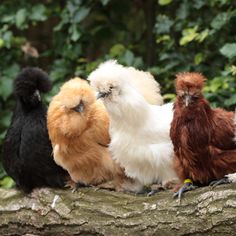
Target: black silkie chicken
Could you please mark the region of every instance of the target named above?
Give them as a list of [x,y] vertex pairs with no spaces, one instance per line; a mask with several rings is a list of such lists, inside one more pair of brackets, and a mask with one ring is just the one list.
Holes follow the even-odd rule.
[[17,187],[27,193],[30,193],[34,188],[46,186],[51,187],[64,187],[68,175],[66,171],[57,165],[53,160],[51,143],[49,139],[46,121],[47,108],[41,99],[40,92],[45,93],[51,90],[51,83],[46,73],[38,68],[33,68],[27,67],[17,77],[14,82],[14,92],[16,99],[16,105],[10,127],[9,127],[3,146],[3,152],[2,159],[3,165],[8,175],[12,177],[16,183]]

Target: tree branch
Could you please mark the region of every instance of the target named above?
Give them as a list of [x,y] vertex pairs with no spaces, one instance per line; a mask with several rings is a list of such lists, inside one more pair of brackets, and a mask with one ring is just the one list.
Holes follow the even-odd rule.
[[0,235],[23,235],[27,234],[42,235],[73,235],[77,234],[88,235],[191,235],[234,235],[236,231],[236,185],[231,184],[217,187],[213,190],[208,187],[195,190],[186,194],[181,204],[172,198],[172,193],[168,191],[159,193],[151,197],[139,196],[102,190],[96,190],[92,188],[85,188],[73,193],[68,190],[52,190],[47,188],[35,191],[29,197],[14,189],[8,190],[0,189]]

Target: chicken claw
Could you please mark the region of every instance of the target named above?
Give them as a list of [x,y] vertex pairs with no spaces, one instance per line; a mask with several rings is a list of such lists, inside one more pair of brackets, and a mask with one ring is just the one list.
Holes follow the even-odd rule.
[[163,191],[167,189],[163,186],[159,184],[155,185],[152,185],[151,187],[151,191],[148,192],[147,196],[149,197],[155,195],[155,194],[161,192],[159,191]]
[[232,173],[227,175],[226,175],[221,179],[210,182],[209,186],[211,186],[213,188],[219,185],[224,184],[236,183],[236,173]]
[[178,197],[179,200],[181,200],[183,193],[189,191],[193,190],[197,188],[197,186],[193,185],[193,183],[191,179],[185,179],[184,184],[173,196],[174,198]]
[[67,181],[67,182],[65,186],[66,187],[70,189],[71,189],[72,193],[76,192],[79,188],[85,187],[89,187],[92,185],[88,185],[81,182],[75,183],[74,181],[71,180]]
[[226,176],[221,179],[212,181],[211,181],[209,185],[210,186],[213,188],[219,185],[225,184],[229,184],[233,182]]

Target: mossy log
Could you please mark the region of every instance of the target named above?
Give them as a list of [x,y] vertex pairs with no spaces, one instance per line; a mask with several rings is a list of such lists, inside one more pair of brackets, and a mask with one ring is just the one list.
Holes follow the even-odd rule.
[[27,196],[20,192],[14,189],[8,190],[0,189],[0,235],[66,235],[107,235],[111,236],[116,235],[136,235],[156,235],[160,236],[179,235],[236,235],[236,184],[218,186],[214,189],[207,187],[195,190],[186,194],[181,202],[172,198],[172,193],[169,191],[164,191],[151,197],[140,196],[90,188],[85,188],[73,193],[69,190],[54,190],[46,188],[34,191],[32,194]]

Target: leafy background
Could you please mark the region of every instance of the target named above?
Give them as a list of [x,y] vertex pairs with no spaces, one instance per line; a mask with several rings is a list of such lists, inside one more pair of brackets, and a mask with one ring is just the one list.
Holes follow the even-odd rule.
[[[52,92],[45,97],[48,103],[54,94],[56,94],[61,84],[66,80],[76,75],[84,78],[101,62],[107,59],[115,58],[122,64],[151,71],[162,87],[162,91],[167,101],[174,99],[174,75],[181,71],[201,71],[208,79],[207,84],[204,90],[206,96],[213,106],[219,106],[233,110],[236,104],[236,2],[232,0],[136,0],[131,1],[121,0],[60,0],[56,1],[50,0],[10,0],[2,0],[0,6],[0,141],[0,149],[10,121],[14,102],[12,91],[12,82],[21,69],[28,65],[41,67],[49,73],[54,85]],[[0,186],[11,187],[13,183],[5,174],[0,164]]]

